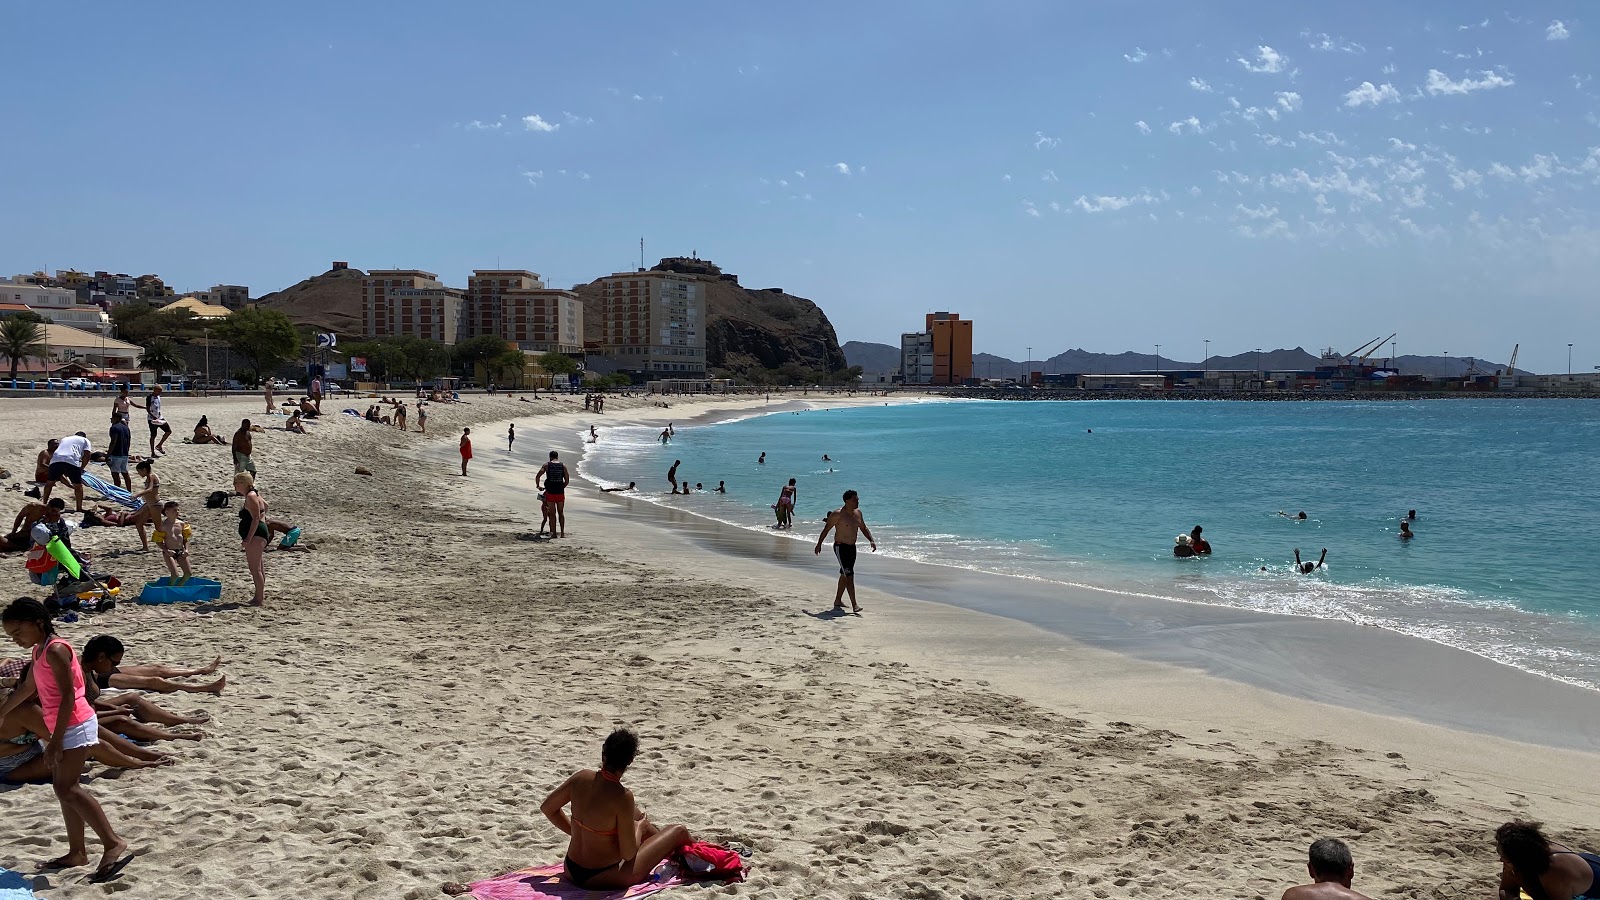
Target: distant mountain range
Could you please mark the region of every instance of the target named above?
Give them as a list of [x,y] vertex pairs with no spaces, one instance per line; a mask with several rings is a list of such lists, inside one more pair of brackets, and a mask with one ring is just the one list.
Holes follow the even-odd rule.
[[[1175,360],[1164,356],[1158,361],[1161,371],[1185,370],[1294,371],[1311,369],[1324,364],[1319,356],[1298,347],[1214,357],[1203,362]],[[1131,352],[1109,354],[1073,349],[1047,359],[1032,361],[1031,369],[1048,373],[1099,374],[1125,374],[1159,369],[1156,355]],[[1392,365],[1402,373],[1449,377],[1463,377],[1475,365],[1476,371],[1491,374],[1505,370],[1504,363],[1458,357],[1420,356],[1401,356],[1391,362],[1384,358],[1374,357],[1369,362]],[[886,344],[849,341],[842,348],[849,364],[869,373],[882,373],[899,371],[900,348]],[[974,354],[974,376],[980,378],[1021,378],[1024,373],[1024,363],[986,353]],[[1517,374],[1534,374],[1519,368]]]

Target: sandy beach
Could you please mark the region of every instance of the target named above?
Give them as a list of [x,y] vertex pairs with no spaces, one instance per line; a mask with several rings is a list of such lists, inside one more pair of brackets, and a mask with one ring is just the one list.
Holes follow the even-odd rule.
[[[1463,731],[1424,722],[1354,696],[1308,699],[1315,669],[1283,673],[1286,690],[1268,690],[1273,671],[1226,676],[1183,657],[1132,654],[981,611],[873,589],[874,558],[863,560],[863,617],[829,617],[834,571],[827,558],[793,560],[798,543],[770,537],[771,551],[715,552],[700,529],[673,526],[675,513],[576,483],[569,490],[567,539],[539,540],[531,474],[550,448],[573,460],[586,428],[753,413],[791,403],[883,402],[827,397],[674,401],[671,409],[614,397],[601,417],[571,400],[476,397],[431,409],[427,436],[331,415],[300,436],[282,431],[282,416],[265,420],[254,457],[271,513],[302,526],[311,552],[268,554],[268,607],[249,609],[250,583],[236,534],[237,509],[205,510],[203,497],[230,484],[229,449],[178,443],[203,413],[224,436],[244,417],[261,420],[260,398],[169,398],[166,411],[176,430],[157,471],[195,529],[195,572],[224,582],[223,601],[198,608],[125,605],[61,630],[77,646],[100,632],[121,637],[131,662],[227,660],[225,693],[161,698],[169,708],[210,712],[205,740],[175,748],[177,766],[121,773],[91,767],[88,783],[139,857],[112,886],[85,885],[86,869],[33,876],[40,897],[440,897],[439,885],[560,860],[566,841],[537,811],[546,793],[575,769],[596,764],[601,738],[619,724],[639,730],[642,751],[627,780],[651,818],[755,849],[749,882],[712,891],[763,898],[1274,897],[1303,878],[1306,845],[1321,835],[1346,839],[1357,857],[1357,889],[1376,897],[1492,897],[1498,869],[1490,832],[1510,816],[1536,817],[1571,845],[1600,846],[1600,755],[1583,749],[1586,724],[1547,740],[1514,741],[1459,716]],[[25,484],[44,440],[82,430],[103,446],[110,400],[0,400],[0,464]],[[59,810],[47,786],[0,791],[0,865],[28,875],[65,847]],[[142,553],[132,529],[91,529],[74,542],[132,588],[165,572],[158,552]],[[13,554],[0,559],[4,596],[40,595]],[[455,444],[464,425],[475,431],[471,476],[460,478]],[[8,525],[23,495],[0,490],[0,515]],[[1490,673],[1461,687],[1476,694],[1507,684]],[[1442,653],[1429,664],[1448,685],[1455,657]],[[506,422],[517,422],[515,452],[506,451]],[[146,444],[136,409],[134,452]],[[1538,684],[1525,702],[1548,703]],[[930,585],[949,576],[923,566]]]

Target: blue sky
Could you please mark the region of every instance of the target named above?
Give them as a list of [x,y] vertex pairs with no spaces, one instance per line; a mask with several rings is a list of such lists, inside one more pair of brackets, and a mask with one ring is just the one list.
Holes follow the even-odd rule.
[[10,125],[0,188],[0,267],[9,273],[49,266],[160,273],[181,290],[244,282],[261,294],[324,270],[329,262],[426,268],[461,286],[472,267],[529,267],[564,286],[636,264],[641,235],[649,258],[698,251],[755,287],[780,286],[821,303],[842,338],[892,342],[930,309],[953,309],[974,320],[977,348],[1020,359],[1069,349],[1145,350],[1183,359],[1273,346],[1341,347],[1397,331],[1398,352],[1505,358],[1520,341],[1523,366],[1562,372],[1570,340],[1576,369],[1600,362],[1600,7],[1591,2],[1517,5],[1465,3],[1083,3],[1024,1],[924,3],[541,3],[9,4],[0,17],[12,63],[0,107]]

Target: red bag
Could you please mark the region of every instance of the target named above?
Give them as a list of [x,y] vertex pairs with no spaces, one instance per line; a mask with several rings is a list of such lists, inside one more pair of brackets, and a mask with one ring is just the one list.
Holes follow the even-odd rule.
[[678,850],[678,861],[684,877],[689,879],[737,882],[744,880],[746,867],[744,859],[736,852],[725,847],[701,841],[686,845]]
[[48,552],[43,545],[35,544],[28,552],[25,558],[25,568],[30,572],[41,575],[50,572],[57,566],[57,562]]

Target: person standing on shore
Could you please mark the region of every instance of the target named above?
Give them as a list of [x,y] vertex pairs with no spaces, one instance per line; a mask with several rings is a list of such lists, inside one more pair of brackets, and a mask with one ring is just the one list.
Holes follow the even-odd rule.
[[512,422],[508,427],[508,452],[513,448],[516,435],[515,432],[515,426]]
[[254,486],[254,477],[247,472],[234,475],[235,492],[245,499],[239,514],[239,532],[241,543],[254,584],[254,596],[250,605],[260,607],[265,605],[265,584],[264,555],[271,537],[271,531],[267,523],[267,503]]
[[89,860],[84,837],[85,825],[93,830],[104,848],[100,864],[88,880],[95,883],[113,877],[132,860],[127,844],[114,830],[100,804],[80,782],[87,759],[99,740],[99,721],[93,706],[88,702],[82,669],[71,645],[55,634],[51,615],[39,601],[26,597],[13,601],[0,615],[5,634],[17,645],[31,652],[30,678],[14,688],[0,710],[0,719],[36,695],[49,736],[44,755],[51,769],[54,792],[61,807],[68,834],[69,853],[44,865],[48,868],[61,869],[87,865]]
[[418,413],[419,433],[426,434],[427,408],[424,402],[420,401],[417,404]]
[[132,484],[128,469],[128,465],[131,448],[131,429],[126,425],[126,412],[114,412],[111,421],[107,454],[108,465],[115,485],[131,492]]
[[273,385],[271,378],[267,378],[262,381],[265,405],[265,414],[269,416],[275,412]]
[[253,443],[250,419],[243,419],[239,428],[232,436],[232,451],[235,474],[247,472],[253,476],[257,473],[251,457],[253,450]]
[[559,523],[560,537],[565,537],[564,502],[564,491],[569,479],[564,465],[559,459],[558,451],[549,451],[549,461],[538,470],[535,479],[536,489],[542,493],[545,502],[552,511],[551,522],[551,535],[556,537],[556,528]]
[[859,614],[862,610],[857,601],[854,579],[854,570],[858,532],[867,538],[872,549],[876,552],[876,544],[859,508],[859,499],[856,490],[846,490],[842,496],[843,504],[841,508],[829,514],[827,522],[814,548],[814,554],[820,554],[823,542],[831,530],[834,534],[833,550],[840,567],[840,572],[833,606],[834,610],[843,610],[842,599],[847,591],[851,601],[852,612]]
[[777,504],[778,528],[791,529],[793,525],[793,515],[797,502],[797,492],[796,479],[790,478],[788,484],[781,489]]
[[672,493],[675,494],[679,493],[678,482],[676,477],[678,469],[681,464],[681,460],[675,460],[673,464],[669,469],[667,476],[672,487]]
[[470,428],[464,428],[460,441],[459,448],[461,459],[461,473],[463,477],[467,477],[467,472],[468,464],[472,457],[472,447],[470,439]]
[[[146,410],[149,429],[150,456],[155,457],[163,455],[163,450],[166,440],[171,436],[171,429],[162,412],[162,400],[163,388],[159,383],[152,386],[145,405],[135,402],[131,404]],[[158,431],[163,433],[158,443],[157,439]]]
[[119,386],[119,391],[118,395],[113,402],[113,414],[121,414],[125,421],[129,416],[130,408],[132,404],[128,392],[127,384],[124,383]]
[[318,414],[321,415],[321,404],[323,397],[323,380],[319,374],[311,380],[309,397]]

